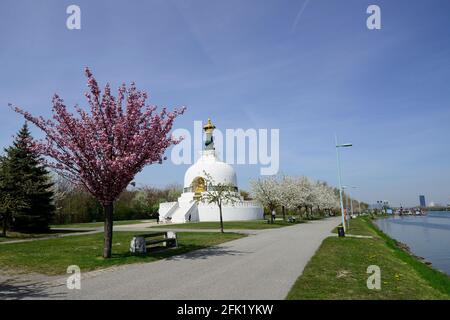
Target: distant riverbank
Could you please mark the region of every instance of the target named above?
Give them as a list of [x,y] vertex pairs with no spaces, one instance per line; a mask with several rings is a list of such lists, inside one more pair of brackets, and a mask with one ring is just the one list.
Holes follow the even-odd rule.
[[430,212],[425,216],[395,216],[376,220],[375,223],[382,231],[398,241],[406,244],[414,255],[421,257],[432,263],[433,267],[450,275],[450,212]]

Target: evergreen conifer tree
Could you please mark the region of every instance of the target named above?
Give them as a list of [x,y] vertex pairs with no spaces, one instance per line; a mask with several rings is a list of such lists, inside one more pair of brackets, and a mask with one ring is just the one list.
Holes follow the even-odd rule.
[[39,155],[30,148],[30,143],[31,137],[26,122],[19,132],[12,146],[5,149],[6,155],[1,159],[0,176],[0,193],[2,194],[0,206],[0,210],[7,223],[12,230],[35,232],[48,230],[50,221],[55,209],[52,198],[53,196],[51,177]]

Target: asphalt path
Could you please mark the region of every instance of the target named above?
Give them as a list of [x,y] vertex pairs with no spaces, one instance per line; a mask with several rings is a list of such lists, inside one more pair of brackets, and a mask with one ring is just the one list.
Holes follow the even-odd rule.
[[[228,242],[212,247],[154,262],[121,266],[99,271],[82,273],[81,290],[68,290],[66,284],[67,277],[52,278],[38,283],[33,283],[34,287],[30,287],[29,283],[23,285],[23,294],[15,298],[48,299],[232,299],[284,299],[292,286],[324,239],[331,235],[331,230],[340,223],[340,218],[335,217],[276,229],[270,229],[254,231],[246,237]],[[11,293],[18,290],[12,281],[10,287]]]

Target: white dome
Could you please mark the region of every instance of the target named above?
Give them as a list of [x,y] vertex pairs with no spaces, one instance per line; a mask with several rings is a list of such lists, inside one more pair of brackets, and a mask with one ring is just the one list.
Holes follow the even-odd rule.
[[189,167],[185,174],[184,183],[184,188],[189,188],[194,180],[198,177],[206,178],[205,172],[210,175],[215,184],[230,184],[237,187],[237,181],[236,174],[232,166],[226,163],[219,160],[216,155],[214,150],[207,151],[203,151],[201,156],[196,163]]

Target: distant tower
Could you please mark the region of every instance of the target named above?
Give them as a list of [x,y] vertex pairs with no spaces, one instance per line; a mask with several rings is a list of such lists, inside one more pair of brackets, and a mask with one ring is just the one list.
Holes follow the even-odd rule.
[[420,203],[420,207],[426,207],[425,195],[424,197],[424,195],[420,195],[419,198]]

